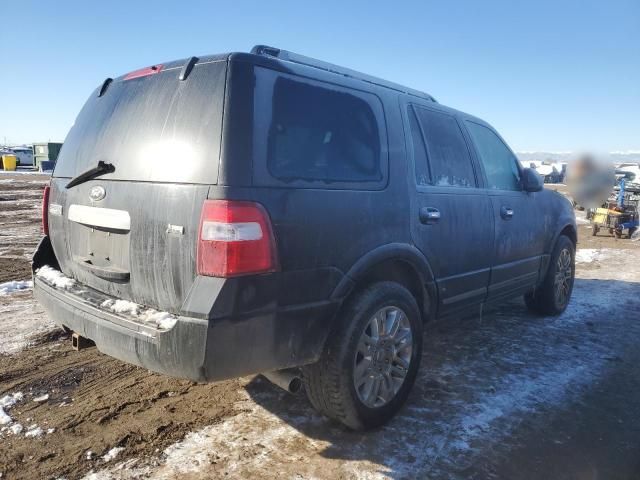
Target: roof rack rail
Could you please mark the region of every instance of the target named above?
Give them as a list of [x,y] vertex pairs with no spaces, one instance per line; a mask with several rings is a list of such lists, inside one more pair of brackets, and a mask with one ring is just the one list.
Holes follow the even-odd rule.
[[393,82],[388,81],[356,71],[289,51],[265,45],[256,45],[251,49],[250,53],[257,55],[276,58],[280,60],[287,61],[312,67],[370,83],[386,87],[404,93],[422,98],[437,103],[435,99],[427,93],[412,89]]

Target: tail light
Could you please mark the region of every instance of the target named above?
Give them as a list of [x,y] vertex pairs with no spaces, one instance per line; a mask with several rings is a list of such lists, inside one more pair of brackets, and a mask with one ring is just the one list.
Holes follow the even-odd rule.
[[49,236],[48,219],[49,202],[50,190],[50,186],[48,185],[44,187],[43,195],[42,208],[42,231],[45,236]]
[[226,277],[277,271],[277,260],[275,240],[267,212],[261,205],[253,202],[221,200],[206,200],[202,210],[197,249],[197,271],[199,275]]

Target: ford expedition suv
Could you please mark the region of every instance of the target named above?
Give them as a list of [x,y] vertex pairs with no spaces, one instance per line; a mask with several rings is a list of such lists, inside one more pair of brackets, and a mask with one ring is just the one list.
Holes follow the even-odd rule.
[[250,52],[215,55],[153,65],[104,82],[91,94],[68,134],[43,200],[43,237],[33,258],[35,293],[52,319],[83,341],[92,340],[101,352],[164,374],[206,382],[261,372],[278,382],[297,377],[316,410],[354,429],[371,428],[388,420],[405,401],[414,382],[421,358],[423,321],[480,312],[483,305],[522,295],[531,311],[555,316],[565,310],[573,288],[576,227],[571,204],[557,193],[543,189],[539,175],[521,166],[500,135],[483,120],[441,105],[428,94],[284,50],[259,45]]

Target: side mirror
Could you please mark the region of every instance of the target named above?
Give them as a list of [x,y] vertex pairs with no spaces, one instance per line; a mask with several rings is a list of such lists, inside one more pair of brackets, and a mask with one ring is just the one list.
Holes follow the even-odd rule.
[[524,168],[522,172],[522,182],[523,190],[527,192],[535,192],[539,191],[543,189],[544,183],[541,175],[537,173],[534,169],[528,168]]

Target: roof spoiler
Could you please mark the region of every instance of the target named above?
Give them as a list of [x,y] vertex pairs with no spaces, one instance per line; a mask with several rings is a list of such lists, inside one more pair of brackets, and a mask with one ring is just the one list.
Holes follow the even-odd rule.
[[192,56],[187,61],[183,66],[180,72],[179,76],[179,80],[182,81],[186,80],[186,79],[191,72],[193,68],[198,61],[198,57]]
[[98,94],[98,97],[102,97],[106,92],[113,80],[112,78],[106,78],[103,82]]
[[404,93],[422,98],[437,103],[437,101],[429,94],[394,83],[353,70],[309,57],[289,51],[265,45],[256,45],[251,49],[250,53],[257,55],[276,58],[280,60],[291,62],[316,68],[348,77],[389,88]]

